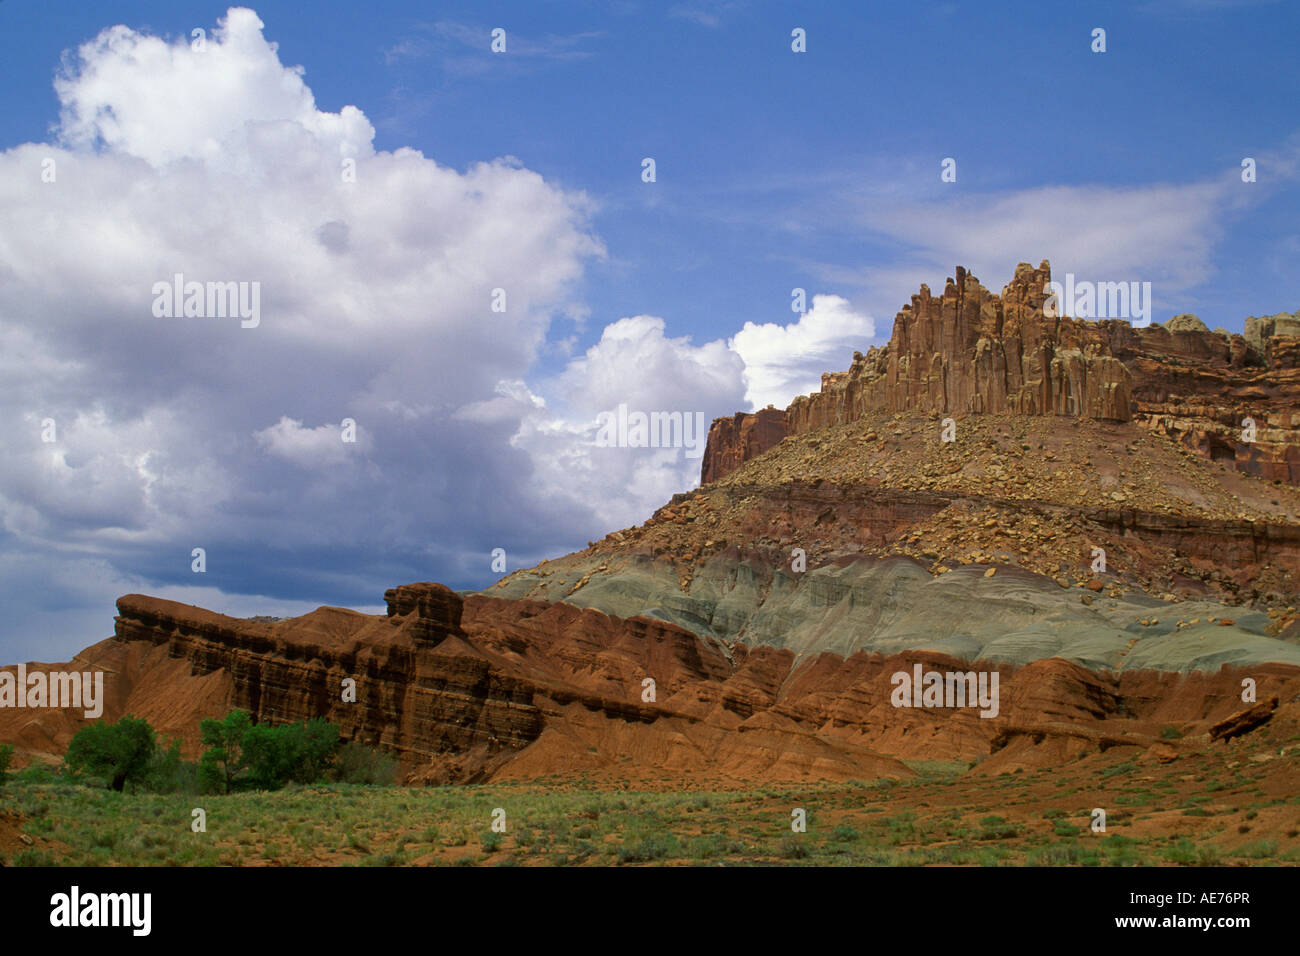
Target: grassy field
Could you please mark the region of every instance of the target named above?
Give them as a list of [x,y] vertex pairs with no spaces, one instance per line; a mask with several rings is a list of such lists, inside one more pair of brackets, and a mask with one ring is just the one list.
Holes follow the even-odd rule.
[[[1084,777],[1046,772],[978,778],[960,774],[965,765],[916,765],[922,776],[914,781],[778,786],[739,791],[644,791],[595,789],[579,780],[418,789],[330,785],[221,796],[122,794],[63,783],[11,782],[0,791],[0,854],[7,865],[203,865],[236,866],[313,865],[700,865],[745,864],[845,865],[1283,865],[1300,863],[1300,796],[1269,793],[1246,772],[1224,779],[1154,773],[1130,761],[1117,761]],[[1091,810],[1106,807],[1106,833],[1091,831]],[[206,833],[191,832],[193,808],[206,811]],[[791,831],[794,809],[805,810],[806,832]],[[492,831],[493,812],[503,809],[505,832]]]

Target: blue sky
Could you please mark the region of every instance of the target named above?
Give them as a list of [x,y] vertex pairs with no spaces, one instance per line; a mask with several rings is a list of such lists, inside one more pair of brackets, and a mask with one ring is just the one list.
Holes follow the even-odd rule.
[[[718,414],[791,398],[889,333],[893,315],[923,281],[937,289],[960,263],[997,291],[1022,259],[1097,280],[1151,280],[1157,321],[1183,311],[1238,332],[1245,316],[1300,309],[1300,134],[1295,5],[1204,0],[1098,4],[618,3],[313,4],[256,3],[227,58],[193,59],[182,41],[200,26],[220,48],[225,5],[182,2],[62,6],[0,2],[0,324],[12,364],[0,364],[0,406],[23,434],[0,453],[0,599],[12,609],[0,631],[0,660],[65,655],[110,633],[113,596],[138,589],[240,613],[296,612],[319,603],[375,606],[384,586],[426,578],[465,588],[490,584],[489,551],[504,546],[512,570],[637,521],[698,476],[698,457],[589,447],[594,414],[617,404]],[[180,269],[264,282],[269,315],[261,330],[150,325],[135,289]],[[350,197],[311,177],[341,154],[362,156],[363,180]],[[511,325],[475,312],[484,284],[512,293]],[[330,431],[351,411],[364,437],[342,457]],[[46,416],[65,424],[57,451],[28,441]],[[793,287],[823,297],[803,321],[789,310]],[[49,155],[60,161],[58,184],[42,184],[34,170]],[[76,52],[118,23],[128,40]],[[189,552],[200,541],[210,554],[203,578],[191,572]],[[327,221],[345,238],[327,253],[317,242]],[[1240,161],[1255,157],[1259,181],[1241,183]],[[957,159],[957,182],[939,181],[944,157]],[[792,28],[806,30],[807,53],[790,51]],[[494,27],[506,30],[506,53],[488,50]],[[655,158],[657,182],[641,182],[642,158]],[[1106,29],[1106,53],[1091,52],[1093,28]]]

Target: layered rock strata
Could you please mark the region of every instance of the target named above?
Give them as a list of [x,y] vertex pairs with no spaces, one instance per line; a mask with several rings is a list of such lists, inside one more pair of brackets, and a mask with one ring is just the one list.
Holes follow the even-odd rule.
[[[1249,734],[1263,719],[1239,701],[1242,678],[1254,680],[1273,720],[1295,721],[1300,667],[1268,664],[1183,675],[1146,669],[1104,674],[1055,658],[1018,666],[990,661],[971,664],[937,651],[805,655],[770,646],[720,645],[663,621],[621,618],[564,604],[459,596],[428,582],[392,590],[387,618],[327,607],[289,621],[255,623],[137,594],[120,598],[117,635],[79,654],[75,665],[109,672],[106,720],[135,712],[197,753],[197,721],[242,706],[261,723],[325,717],[339,724],[346,738],[369,741],[399,756],[409,782],[466,782],[564,776],[676,787],[691,779],[714,785],[779,781],[905,778],[914,774],[902,760],[958,760],[979,764],[979,773],[1052,765],[1120,747],[1138,756],[1157,747],[1195,752],[1216,736]],[[21,762],[62,753],[73,733],[87,722],[80,711],[0,710],[0,740],[17,742]],[[981,702],[899,706],[899,674],[968,674],[991,695]],[[347,676],[357,680],[355,704],[343,701],[337,690]],[[1174,723],[1185,736],[1175,745],[1161,739],[1161,729]],[[442,636],[432,645],[425,624]]]

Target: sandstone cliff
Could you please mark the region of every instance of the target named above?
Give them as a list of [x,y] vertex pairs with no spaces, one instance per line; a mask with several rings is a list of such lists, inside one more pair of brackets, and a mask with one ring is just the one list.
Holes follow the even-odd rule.
[[[914,775],[902,759],[983,761],[981,772],[1054,765],[1118,746],[1139,754],[1159,745],[1159,728],[1175,721],[1187,729],[1189,754],[1214,725],[1244,726],[1239,693],[1243,674],[1257,680],[1261,699],[1279,698],[1293,720],[1300,667],[1272,664],[1183,675],[1142,670],[1106,675],[1054,658],[1019,667],[987,661],[974,665],[934,652],[797,656],[787,649],[716,644],[669,623],[641,618],[624,619],[571,605],[460,596],[426,582],[389,590],[387,618],[328,607],[276,624],[242,620],[163,600],[128,594],[120,599],[116,636],[78,655],[77,666],[108,671],[106,720],[135,712],[197,754],[198,721],[240,706],[270,724],[325,716],[340,726],[346,738],[371,742],[398,756],[410,782],[467,782],[581,774],[595,780],[636,780],[640,785],[678,786],[688,779],[718,785],[779,781],[903,778]],[[927,670],[996,672],[1001,680],[996,717],[981,718],[976,709],[896,707],[893,675],[918,665]],[[60,754],[85,719],[80,711],[0,710],[0,739],[18,744],[21,761]],[[356,679],[356,703],[342,701],[341,684]]]
[[[703,484],[720,480],[744,462],[768,450],[786,435],[797,435],[852,422],[871,412],[933,412],[958,417],[995,413],[1066,416],[1136,423],[1177,440],[1205,457],[1267,479],[1300,485],[1300,337],[1300,323],[1285,315],[1248,320],[1246,337],[1206,331],[1199,320],[1137,328],[1122,320],[1089,321],[1047,315],[1044,311],[1051,266],[1045,261],[1036,269],[1022,262],[1000,296],[990,292],[960,266],[937,298],[925,285],[897,315],[889,345],[856,354],[848,371],[823,374],[821,392],[796,398],[782,417],[766,412],[714,420],[700,476]],[[761,430],[762,440],[745,440],[745,435]]]
[[788,431],[787,415],[784,410],[769,408],[753,413],[738,412],[732,418],[718,418],[712,423],[702,463],[701,482],[707,483],[720,479],[744,462],[769,450],[784,438]]

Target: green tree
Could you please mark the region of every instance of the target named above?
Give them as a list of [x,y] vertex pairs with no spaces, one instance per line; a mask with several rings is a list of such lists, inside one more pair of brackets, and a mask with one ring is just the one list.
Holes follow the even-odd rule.
[[300,749],[300,756],[292,778],[297,782],[306,783],[315,782],[322,779],[333,762],[341,740],[340,730],[338,726],[322,718],[314,718],[303,725]]
[[265,789],[277,789],[290,780],[301,783],[315,782],[323,777],[339,743],[339,728],[324,719],[316,718],[304,723],[296,723],[274,727],[259,725],[250,728],[243,741],[249,768],[249,781],[253,786]]
[[147,721],[127,715],[112,725],[101,721],[84,728],[75,735],[65,756],[65,763],[74,770],[105,778],[113,791],[122,792],[128,782],[136,782],[146,773],[155,751],[156,734]]
[[220,789],[226,793],[230,793],[239,774],[248,767],[248,757],[245,747],[245,739],[252,727],[251,717],[246,711],[234,710],[229,713],[224,720],[206,719],[200,723],[201,744],[209,748],[200,757],[200,780],[206,789]]
[[248,780],[254,788],[270,790],[278,789],[290,777],[295,759],[294,729],[290,727],[273,727],[263,724],[251,727],[245,736],[244,745],[249,769]]
[[14,750],[13,745],[0,745],[0,786],[4,785],[12,758]]

